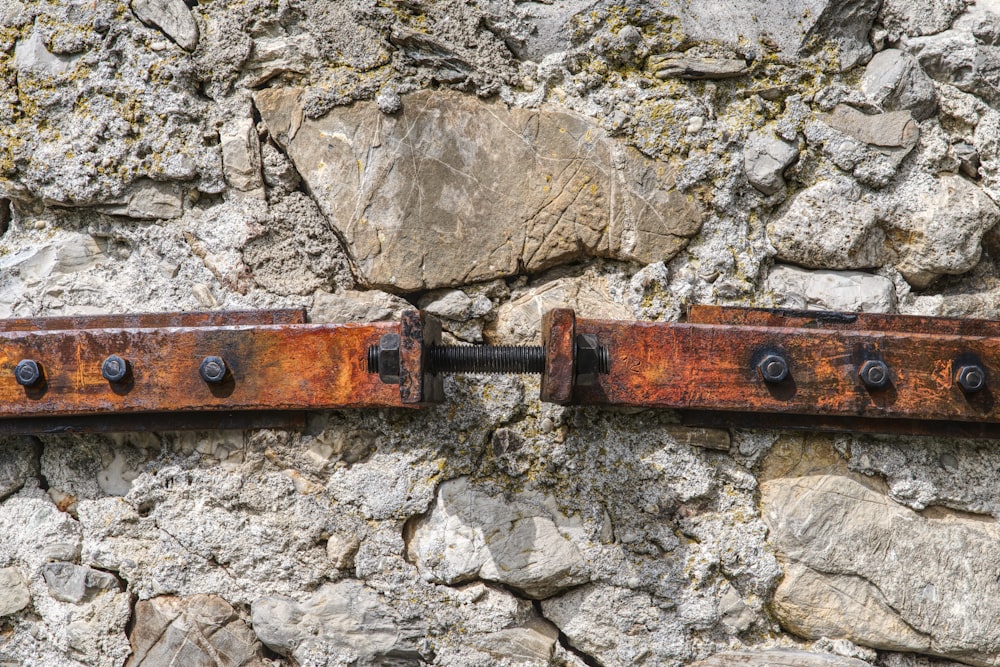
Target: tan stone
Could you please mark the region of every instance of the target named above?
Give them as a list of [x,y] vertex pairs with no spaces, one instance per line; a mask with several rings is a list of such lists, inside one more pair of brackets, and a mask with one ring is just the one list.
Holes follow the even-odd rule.
[[869,663],[857,659],[830,654],[816,653],[791,649],[776,649],[763,651],[735,651],[718,653],[704,660],[695,663],[690,667],[868,667]]
[[379,111],[376,103],[355,103],[315,120],[303,116],[300,89],[267,89],[256,93],[255,102],[272,136],[285,149],[329,220],[340,232],[366,284],[408,291],[458,285],[543,269],[587,256],[603,256],[648,263],[672,258],[701,227],[703,205],[674,189],[674,169],[669,164],[644,158],[637,150],[610,139],[588,119],[570,112],[509,109],[502,104],[450,91],[424,91],[404,97],[404,110],[390,116]]

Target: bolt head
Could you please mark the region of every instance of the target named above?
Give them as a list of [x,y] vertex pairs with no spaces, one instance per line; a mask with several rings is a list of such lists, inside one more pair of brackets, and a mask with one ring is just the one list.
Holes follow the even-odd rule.
[[36,361],[29,359],[19,361],[15,369],[15,377],[18,384],[26,387],[30,387],[36,384],[41,380],[42,374],[39,364]]
[[200,375],[205,382],[212,384],[217,384],[223,382],[227,374],[227,368],[225,362],[221,357],[215,356],[207,356],[202,361],[199,370]]
[[959,367],[956,371],[956,382],[965,393],[974,393],[983,390],[986,385],[987,377],[985,369],[977,364],[967,364]]
[[110,382],[120,382],[127,376],[129,368],[128,362],[118,355],[110,355],[104,361],[102,365],[102,376]]
[[888,366],[882,360],[867,360],[862,365],[859,371],[860,378],[865,386],[871,388],[882,388],[888,385],[890,381],[890,374]]
[[378,369],[380,380],[387,384],[400,384],[401,359],[400,355],[401,339],[399,334],[390,333],[380,336],[378,348]]
[[782,356],[775,354],[769,354],[758,363],[757,367],[764,381],[770,383],[778,383],[783,381],[789,376],[789,368],[786,360]]

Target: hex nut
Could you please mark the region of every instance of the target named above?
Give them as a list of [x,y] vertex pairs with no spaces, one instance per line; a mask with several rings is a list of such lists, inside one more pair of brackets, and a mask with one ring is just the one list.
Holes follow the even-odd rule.
[[25,387],[31,387],[39,383],[42,378],[42,371],[40,365],[35,361],[30,359],[26,359],[21,361],[16,365],[15,372],[15,378],[17,383]]
[[206,356],[202,361],[199,368],[200,375],[205,382],[211,384],[218,384],[224,381],[228,373],[228,369],[225,362],[221,357],[215,356]]
[[576,375],[574,384],[584,386],[595,384],[598,378],[598,373],[608,373],[608,354],[606,349],[601,347],[597,335],[591,334],[581,334],[576,336],[575,342],[576,354]]
[[789,375],[789,369],[788,364],[783,356],[775,354],[768,354],[757,364],[757,368],[762,378],[765,382],[774,384],[784,381]]
[[874,389],[883,388],[890,383],[890,374],[888,366],[882,360],[866,360],[862,365],[859,371],[859,376],[862,382],[866,387]]
[[395,333],[381,335],[379,342],[377,357],[377,367],[380,379],[384,384],[400,384],[401,358],[400,354],[401,340],[400,335]]
[[102,376],[108,381],[114,383],[123,381],[129,373],[129,363],[124,359],[117,355],[111,355],[106,358],[102,364]]
[[956,382],[965,393],[975,393],[985,388],[987,381],[987,377],[985,369],[981,366],[977,364],[965,364],[957,368],[955,376]]

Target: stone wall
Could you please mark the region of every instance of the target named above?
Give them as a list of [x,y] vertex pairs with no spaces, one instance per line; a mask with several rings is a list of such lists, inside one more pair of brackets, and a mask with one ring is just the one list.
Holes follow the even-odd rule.
[[[713,303],[997,318],[1000,168],[1000,4],[959,0],[626,0],[477,0],[108,0],[0,0],[0,316],[307,306],[313,322],[387,320],[416,305],[440,317],[451,342],[527,343],[536,339],[541,312],[565,304],[587,317],[675,321],[690,303]],[[446,404],[419,412],[347,411],[311,415],[306,429],[6,438],[0,447],[0,665],[42,667],[431,665],[916,667],[1000,664],[999,452],[985,442],[682,428],[670,411],[564,408],[537,402],[538,382],[528,377],[449,378]]]

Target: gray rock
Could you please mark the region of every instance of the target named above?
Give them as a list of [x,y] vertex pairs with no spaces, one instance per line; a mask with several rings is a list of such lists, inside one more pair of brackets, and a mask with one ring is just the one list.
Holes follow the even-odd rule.
[[724,79],[742,76],[748,73],[749,68],[745,60],[707,57],[695,57],[686,55],[682,53],[669,53],[650,57],[647,66],[653,73],[655,77],[660,79],[677,78],[692,80],[711,79]]
[[680,26],[687,37],[699,41],[724,43],[732,47],[744,49],[761,56],[766,55],[764,44],[773,44],[785,57],[793,58],[829,47],[834,51],[841,72],[871,57],[871,48],[868,37],[880,3],[869,0],[846,2],[839,0],[797,0],[793,2],[774,3],[763,0],[736,3],[714,0],[692,3],[682,0],[669,0],[663,3],[663,11],[678,17]]
[[945,274],[960,274],[970,270],[980,259],[982,237],[1000,220],[1000,209],[981,189],[961,176],[945,174],[935,178],[909,181],[894,194],[894,205],[886,214],[886,223],[890,230],[889,237],[898,257],[896,267],[911,285],[920,288],[928,287],[938,276]]
[[196,595],[185,598],[165,596],[137,602],[130,637],[133,654],[125,667],[156,667],[162,665],[179,665],[223,667],[265,667],[268,663],[261,657],[261,646],[252,631],[227,601],[215,595]]
[[820,116],[821,120],[831,127],[864,143],[882,148],[910,150],[919,142],[920,130],[909,111],[900,111],[869,115],[846,105],[836,105],[832,112]]
[[387,118],[374,104],[359,103],[314,121],[303,117],[300,90],[270,89],[257,93],[255,102],[274,139],[285,148],[329,220],[338,227],[366,284],[406,291],[456,285],[545,268],[594,254],[649,263],[673,257],[700,227],[703,207],[674,189],[674,171],[669,165],[644,158],[634,149],[609,139],[586,119],[569,113],[512,109],[457,93],[423,92],[406,97],[402,113]]
[[503,344],[538,344],[540,340],[541,322],[544,313],[555,308],[573,308],[579,317],[598,319],[627,320],[632,318],[631,310],[610,296],[606,280],[601,279],[569,278],[558,278],[530,288],[500,306],[490,337]]
[[308,31],[295,35],[262,36],[254,39],[250,58],[244,66],[244,71],[248,77],[244,84],[255,89],[278,75],[287,73],[307,74],[320,56],[315,36]]
[[310,321],[320,323],[346,323],[351,322],[398,321],[403,311],[414,309],[413,305],[401,298],[391,294],[375,290],[365,291],[346,290],[332,293],[318,289],[313,296],[313,301],[309,311]]
[[855,271],[811,271],[787,265],[776,265],[769,274],[766,283],[766,288],[774,292],[781,306],[798,309],[886,313],[895,311],[896,293],[893,282],[886,277]]
[[693,663],[690,667],[735,667],[739,666],[752,667],[869,667],[870,663],[858,659],[823,653],[819,653],[790,649],[772,649],[761,651],[729,651],[716,654],[704,660]]
[[645,592],[598,584],[591,584],[572,590],[564,595],[541,602],[543,615],[557,626],[574,648],[590,656],[605,667],[626,667],[638,664],[669,664],[682,663],[686,657],[681,626],[675,612],[665,609]]
[[783,171],[798,159],[799,152],[796,146],[779,138],[768,132],[753,132],[748,137],[744,146],[744,169],[750,184],[765,195],[772,195],[784,186]]
[[[957,22],[955,27],[944,32],[906,40],[905,49],[916,57],[924,71],[937,81],[955,86],[960,90],[976,95],[992,105],[1000,104],[1000,47],[989,43],[981,43],[974,31],[974,26],[980,25],[971,19]],[[992,22],[998,22],[997,17],[989,12],[977,13],[978,22],[985,18]]]
[[[859,479],[834,474],[772,479],[762,484],[762,507],[778,557],[786,564],[786,574],[774,595],[773,610],[785,628],[807,638],[844,638],[861,645],[881,649],[911,651],[946,657],[985,667],[996,665],[1000,643],[994,631],[1000,612],[995,604],[1000,588],[994,573],[1000,565],[994,546],[1000,534],[995,521],[961,515],[942,510],[922,515],[897,504]],[[901,561],[910,564],[906,569],[897,566]],[[943,617],[941,609],[951,610]]]
[[0,568],[0,618],[14,614],[27,607],[30,602],[30,594],[26,583],[18,567]]
[[48,496],[38,489],[26,486],[21,491],[5,500],[0,506],[0,533],[5,537],[0,543],[0,562],[10,563],[15,562],[22,564],[26,573],[38,572],[47,561],[73,561],[79,559],[81,547],[81,527],[68,513],[60,511]]
[[23,72],[29,71],[40,75],[57,76],[65,74],[75,67],[75,62],[79,60],[78,56],[74,57],[52,54],[46,47],[40,32],[34,29],[27,39],[18,42],[15,51],[15,65],[17,69]]
[[326,546],[327,554],[334,566],[339,570],[343,570],[352,568],[354,564],[354,558],[360,546],[360,539],[356,534],[336,533],[328,537]]
[[160,182],[143,179],[132,184],[121,197],[103,203],[95,207],[98,211],[112,215],[118,215],[141,220],[171,219],[180,217],[183,212],[183,199],[180,187],[174,183]]
[[160,29],[172,40],[188,51],[192,51],[197,47],[199,36],[198,27],[190,10],[183,0],[131,0],[131,7],[137,18],[147,24]]
[[861,90],[873,104],[885,111],[894,111],[905,110],[910,111],[914,119],[918,121],[928,118],[936,112],[937,100],[933,82],[921,68],[919,63],[912,55],[896,49],[887,49],[876,54],[868,64],[861,81]]
[[255,124],[251,118],[239,118],[226,123],[220,132],[220,140],[222,152],[224,174],[227,182],[231,187],[241,191],[251,191],[263,187],[260,143]]
[[0,501],[20,490],[28,479],[36,478],[39,473],[39,458],[41,451],[38,443],[31,438],[25,437],[7,439],[0,447]]
[[106,591],[118,591],[121,585],[119,581],[113,574],[101,571],[67,562],[52,562],[45,565],[42,569],[42,575],[48,587],[49,594],[54,598],[61,601],[77,604],[88,602],[98,595]]
[[[462,290],[448,289],[431,292],[421,298],[419,304],[421,309],[433,315],[454,320],[466,320],[473,316],[474,306],[474,300]],[[486,313],[479,313],[479,317]]]
[[326,583],[310,596],[301,602],[286,598],[271,597],[254,600],[251,609],[253,628],[259,639],[272,650],[295,659],[301,664],[316,664],[311,660],[353,657],[349,660],[365,665],[374,661],[379,664],[402,658],[419,659],[414,639],[424,631],[420,626],[403,624],[398,613],[374,591],[357,580],[343,580],[335,583]]
[[292,163],[284,154],[269,142],[261,145],[263,178],[266,185],[270,188],[279,190],[279,194],[285,194],[295,191],[299,186],[301,180]]
[[528,620],[521,626],[503,629],[476,637],[472,643],[477,648],[490,654],[498,660],[508,660],[515,664],[528,664],[547,665],[551,662],[558,639],[558,629],[550,623],[540,618],[535,617]]
[[881,265],[884,255],[884,234],[877,224],[875,210],[862,200],[859,188],[848,181],[822,181],[796,194],[784,208],[767,225],[768,237],[776,250],[778,259],[812,268],[841,269],[871,268]]
[[460,583],[478,578],[501,583],[519,590],[529,597],[539,599],[548,597],[562,589],[585,582],[589,579],[584,559],[577,546],[567,535],[581,539],[578,528],[544,498],[521,498],[509,503],[472,487],[467,478],[457,478],[439,485],[436,502],[429,515],[414,526],[408,545],[408,555],[416,564],[422,575],[430,581],[451,584]]
[[960,15],[970,3],[966,0],[883,0],[879,13],[879,18],[887,30],[897,38],[902,35],[917,36],[939,33],[948,29],[956,17]]

